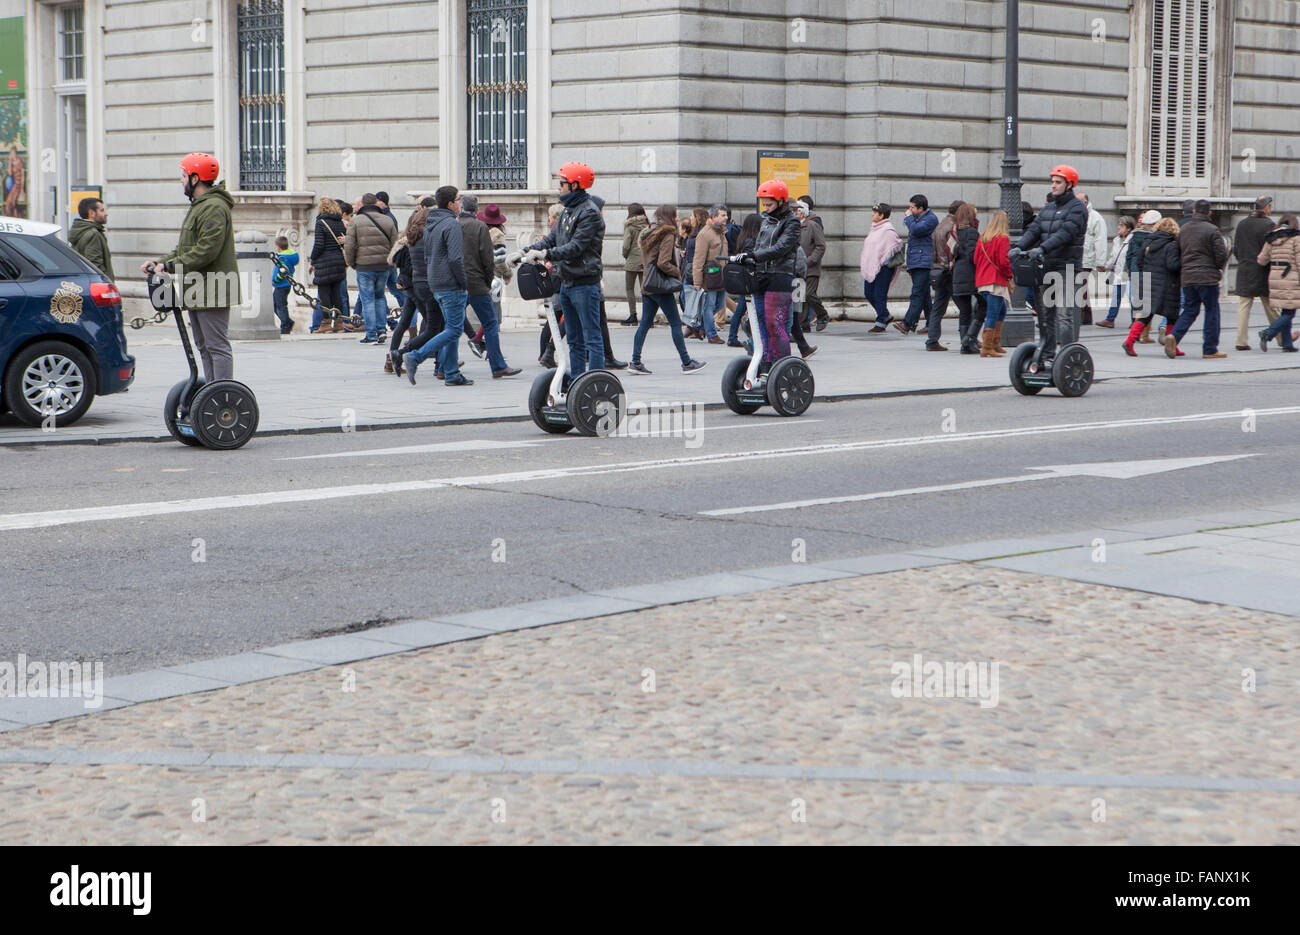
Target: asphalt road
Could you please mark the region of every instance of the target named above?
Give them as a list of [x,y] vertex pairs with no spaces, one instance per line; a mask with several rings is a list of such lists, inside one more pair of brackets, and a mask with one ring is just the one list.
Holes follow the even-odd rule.
[[[219,453],[167,443],[0,447],[0,655],[50,659],[97,658],[113,676],[373,625],[740,568],[789,563],[800,548],[811,561],[972,541],[1079,533],[1081,542],[1102,526],[1263,506],[1286,492],[1300,447],[1300,412],[1265,413],[1293,402],[1294,374],[1287,372],[1103,382],[1082,399],[1066,400],[1050,390],[1030,399],[1006,390],[817,404],[799,420],[708,410],[696,438],[544,436],[529,422],[255,439],[239,452]],[[1140,477],[1064,476],[1027,480],[1034,468],[1104,462],[1254,455]],[[998,484],[717,515],[706,512],[996,480]],[[712,403],[717,378],[688,387]],[[62,511],[115,506],[94,517]],[[1259,410],[1251,432],[1242,410]]]

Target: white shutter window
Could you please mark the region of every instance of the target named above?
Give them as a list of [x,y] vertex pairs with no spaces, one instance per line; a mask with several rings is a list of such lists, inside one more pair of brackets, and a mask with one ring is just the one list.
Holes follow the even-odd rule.
[[1147,173],[1152,180],[1183,184],[1204,184],[1208,182],[1209,165],[1208,150],[1213,104],[1212,98],[1213,24],[1215,20],[1215,0],[1152,0],[1150,87],[1150,114],[1147,145]]

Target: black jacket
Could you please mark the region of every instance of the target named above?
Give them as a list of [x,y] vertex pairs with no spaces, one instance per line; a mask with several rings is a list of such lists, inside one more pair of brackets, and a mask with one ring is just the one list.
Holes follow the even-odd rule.
[[409,246],[413,287],[422,287],[427,288],[428,278],[427,259],[425,249],[425,242],[422,234],[420,239]]
[[346,279],[347,268],[342,248],[335,237],[342,238],[345,234],[345,226],[339,213],[318,214],[315,222],[313,247],[309,259],[315,270],[315,283],[320,284],[331,284]]
[[1182,285],[1216,285],[1220,282],[1228,257],[1226,244],[1217,226],[1205,215],[1195,215],[1182,224],[1178,238],[1181,252]]
[[1152,231],[1137,229],[1132,233],[1128,248],[1124,257],[1125,271],[1130,274],[1130,284],[1133,280],[1133,274],[1140,272],[1139,263],[1144,243],[1152,236]]
[[[801,223],[787,203],[779,206],[769,213],[763,215],[762,223],[757,236],[753,254],[759,272],[770,276],[783,274],[793,278],[795,274],[795,262],[801,236]],[[788,291],[778,282],[768,283],[778,291]]]
[[1137,317],[1148,318],[1153,315],[1160,315],[1172,322],[1179,314],[1181,291],[1181,256],[1177,238],[1170,234],[1156,231],[1152,233],[1146,241],[1138,263],[1142,279],[1149,284],[1149,291],[1134,298],[1142,305]]
[[1267,237],[1276,225],[1269,217],[1253,215],[1241,221],[1236,230],[1232,252],[1238,263],[1235,285],[1233,293],[1239,296],[1252,297],[1267,297],[1269,293],[1269,269],[1256,261]]
[[1046,270],[1063,271],[1067,265],[1073,265],[1077,269],[1082,269],[1083,248],[1088,220],[1088,207],[1069,189],[1040,210],[1017,244],[1020,249],[1025,250],[1036,246],[1044,249]]
[[398,269],[398,284],[405,292],[406,297],[411,297],[413,285],[411,258],[411,252],[409,246],[403,245],[393,255],[394,266]]
[[957,296],[973,295],[977,292],[975,283],[976,273],[974,257],[979,236],[978,227],[970,226],[956,229],[957,242],[953,252],[952,281],[952,295]]
[[456,216],[447,208],[434,208],[429,211],[424,234],[421,240],[425,250],[428,287],[435,295],[441,292],[468,291],[464,253],[464,233]]
[[605,224],[596,201],[586,190],[577,190],[559,198],[565,208],[551,232],[528,248],[548,250],[548,259],[556,262],[562,282],[572,285],[586,285],[599,283],[603,272],[601,254],[605,230]]

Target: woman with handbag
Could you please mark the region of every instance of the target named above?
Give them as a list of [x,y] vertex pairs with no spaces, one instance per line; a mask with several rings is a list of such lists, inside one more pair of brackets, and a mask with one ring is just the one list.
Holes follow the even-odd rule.
[[340,316],[348,313],[342,298],[347,267],[342,248],[345,227],[338,203],[333,198],[323,197],[318,201],[318,214],[315,221],[312,250],[309,257],[309,272],[314,274],[318,300],[314,308],[310,332],[315,333],[340,332],[344,329],[340,317],[333,317],[329,329],[322,327],[323,308],[336,308]]
[[642,288],[642,312],[634,339],[633,356],[628,368],[630,373],[651,374],[641,361],[642,347],[657,310],[662,312],[668,320],[671,336],[681,359],[683,373],[691,373],[702,369],[706,364],[692,359],[687,351],[676,299],[682,288],[682,275],[676,259],[675,246],[678,230],[675,205],[661,205],[654,213],[654,224],[639,239],[644,265]]
[[756,310],[764,333],[763,362],[759,372],[767,371],[777,360],[790,355],[790,316],[792,304],[796,257],[800,245],[801,225],[788,203],[788,187],[784,181],[773,179],[763,183],[756,189],[763,218],[753,252],[739,254],[733,261],[754,263],[758,279],[754,298]]
[[[1164,316],[1167,329],[1171,329],[1180,314],[1181,288],[1181,254],[1179,244],[1179,226],[1173,218],[1161,218],[1148,238],[1143,241],[1141,255],[1137,260],[1139,277],[1146,285],[1132,308],[1134,321],[1122,346],[1128,356],[1137,356],[1134,345],[1146,329],[1150,327],[1156,315]],[[1181,357],[1185,353],[1175,348],[1176,354]]]
[[956,210],[954,219],[952,257],[952,297],[959,310],[959,332],[961,353],[973,355],[980,351],[977,341],[981,324],[985,318],[984,299],[977,294],[975,253],[979,240],[977,212],[974,204],[963,202]]

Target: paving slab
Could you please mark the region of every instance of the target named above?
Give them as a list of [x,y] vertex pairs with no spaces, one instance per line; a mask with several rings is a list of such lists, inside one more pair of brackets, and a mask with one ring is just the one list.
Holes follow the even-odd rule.
[[228,682],[186,673],[152,670],[107,678],[104,682],[104,691],[106,696],[133,702],[140,702],[224,687]]
[[166,668],[162,671],[193,675],[231,684],[248,682],[298,672],[317,667],[313,663],[301,660],[255,653],[246,653]]

